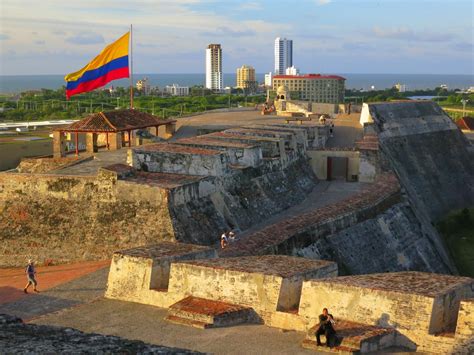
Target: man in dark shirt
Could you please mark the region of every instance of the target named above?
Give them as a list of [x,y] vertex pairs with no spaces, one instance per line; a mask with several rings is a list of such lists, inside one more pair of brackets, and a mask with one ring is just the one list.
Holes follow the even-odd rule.
[[333,316],[329,314],[327,308],[323,308],[323,312],[319,317],[319,326],[317,331],[316,332],[317,345],[321,347],[322,344],[320,340],[320,334],[324,334],[326,338],[326,346],[330,346],[331,342],[332,344],[331,338],[334,337],[335,333],[336,333],[333,326],[335,323]]
[[36,292],[40,292],[36,289],[37,283],[37,282],[35,278],[36,271],[34,266],[34,262],[30,259],[26,268],[25,273],[26,273],[28,282],[24,289],[24,293],[28,293],[27,289],[28,289],[31,284],[33,284],[35,293]]

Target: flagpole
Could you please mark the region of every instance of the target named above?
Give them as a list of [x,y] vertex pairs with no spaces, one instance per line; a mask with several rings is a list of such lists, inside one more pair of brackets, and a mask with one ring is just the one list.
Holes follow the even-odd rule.
[[130,26],[130,108],[132,109],[134,108],[133,103],[133,40],[132,23]]

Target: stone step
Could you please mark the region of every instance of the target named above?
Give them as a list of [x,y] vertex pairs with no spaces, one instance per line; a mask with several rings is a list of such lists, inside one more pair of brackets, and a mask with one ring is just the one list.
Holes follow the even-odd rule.
[[199,321],[193,320],[188,319],[170,315],[169,315],[164,319],[166,320],[173,323],[181,325],[190,326],[195,328],[204,329],[211,328],[212,324]]
[[192,296],[189,296],[169,307],[167,320],[182,324],[200,327],[204,329],[212,327],[221,327],[235,325],[245,323],[253,323],[257,322],[258,318],[252,308],[219,301],[214,301]]
[[359,349],[345,346],[342,345],[330,348],[325,346],[326,345],[321,346],[317,345],[316,341],[308,340],[310,339],[305,339],[302,343],[302,347],[307,349],[316,351],[317,352],[331,353],[340,354],[360,354],[360,353]]
[[[395,339],[396,331],[391,328],[386,328],[368,325],[344,320],[340,320],[335,324],[336,336],[338,340],[337,345],[353,349],[356,349],[361,352],[376,351],[395,345]],[[316,325],[309,329],[306,336],[306,340],[311,341],[316,343],[316,337],[315,335],[318,325]],[[326,338],[322,335],[320,340],[324,343]]]

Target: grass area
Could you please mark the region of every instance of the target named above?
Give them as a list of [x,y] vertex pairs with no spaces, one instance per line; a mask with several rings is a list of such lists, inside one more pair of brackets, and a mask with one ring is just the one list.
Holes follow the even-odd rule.
[[442,220],[436,224],[438,230],[444,238],[450,253],[461,275],[464,276],[474,277],[474,208],[468,208],[456,211],[451,213]]

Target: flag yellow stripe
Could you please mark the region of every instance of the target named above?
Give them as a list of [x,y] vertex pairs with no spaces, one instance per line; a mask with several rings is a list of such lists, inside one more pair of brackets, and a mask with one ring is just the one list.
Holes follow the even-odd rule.
[[128,55],[129,49],[129,40],[130,32],[128,32],[116,41],[104,48],[101,53],[97,56],[90,62],[80,70],[73,73],[68,74],[64,78],[66,82],[70,81],[74,81],[81,77],[85,72],[91,70],[96,69],[102,66],[115,59]]

